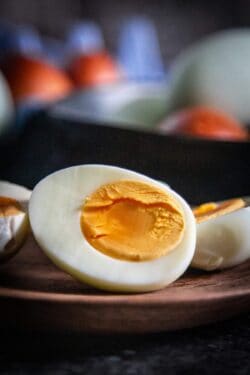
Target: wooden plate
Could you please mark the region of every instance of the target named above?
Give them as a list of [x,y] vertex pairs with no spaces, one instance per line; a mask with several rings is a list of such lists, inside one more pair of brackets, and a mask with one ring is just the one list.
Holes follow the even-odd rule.
[[250,310],[250,261],[231,269],[222,272],[210,273],[188,271],[184,276],[170,286],[157,292],[138,294],[115,294],[102,292],[77,282],[68,275],[55,267],[45,256],[36,244],[31,236],[18,255],[0,268],[0,295],[1,315],[0,324],[6,328],[37,330],[47,330],[79,332],[112,333],[120,332],[129,333],[138,333],[166,331],[196,326],[228,318],[244,311]]

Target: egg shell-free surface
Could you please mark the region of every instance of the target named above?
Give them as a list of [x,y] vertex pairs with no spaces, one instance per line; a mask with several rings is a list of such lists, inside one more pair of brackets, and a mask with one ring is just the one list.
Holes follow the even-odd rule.
[[[83,165],[69,168],[56,172],[42,180],[33,191],[29,206],[29,211],[31,226],[37,242],[53,262],[79,280],[87,282],[99,288],[120,291],[147,291],[162,288],[175,280],[182,275],[190,263],[194,252],[196,237],[196,230],[195,219],[189,206],[180,196],[163,184],[138,173],[116,167],[101,165]],[[152,261],[136,262],[118,260],[105,255],[94,249],[85,239],[80,228],[80,220],[81,208],[85,198],[102,185],[122,179],[126,180],[130,179],[149,183],[173,195],[180,204],[183,210],[186,223],[183,239],[180,245],[168,255]]]
[[[0,181],[0,197],[4,197],[11,198],[17,201],[21,206],[23,211],[18,214],[14,216],[2,217],[0,215],[0,261],[4,261],[8,259],[17,252],[24,241],[29,231],[29,222],[27,212],[27,203],[31,195],[31,191],[26,188],[22,186],[11,183],[4,181]],[[13,245],[6,246],[10,243]]]
[[194,267],[207,270],[222,269],[238,265],[250,258],[250,208],[248,207],[233,212],[201,223],[197,225],[197,241],[195,253],[192,263]]
[[4,197],[8,197],[16,200],[22,204],[23,201],[24,203],[28,201],[31,195],[31,191],[28,189],[22,186],[12,183],[5,181],[1,181],[0,179],[0,196]]

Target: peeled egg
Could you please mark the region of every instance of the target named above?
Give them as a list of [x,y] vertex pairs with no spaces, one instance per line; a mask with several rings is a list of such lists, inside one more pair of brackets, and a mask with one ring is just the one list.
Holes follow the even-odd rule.
[[24,241],[29,231],[29,224],[27,210],[28,203],[31,193],[31,191],[21,186],[4,181],[0,181],[0,261],[6,260],[16,253],[19,249]]
[[15,102],[23,101],[29,99],[36,100],[40,102],[47,102],[60,99],[72,92],[73,86],[69,78],[64,72],[52,65],[42,60],[22,55],[11,55],[4,60],[1,68],[8,82]]
[[[192,262],[193,267],[209,271],[211,270],[228,268],[239,264],[250,258],[250,207],[241,208],[237,205],[239,200],[235,199],[221,204],[213,204],[203,205],[194,210],[198,222],[197,227],[197,240],[195,252]],[[200,215],[204,217],[204,221],[199,223],[198,219]]]
[[54,263],[77,279],[102,289],[117,291],[139,292],[159,289],[169,284],[181,276],[190,264],[194,253],[196,238],[196,226],[194,216],[189,206],[184,199],[166,185],[138,173],[117,167],[102,165],[83,165],[60,170],[48,176],[38,183],[34,189],[29,204],[29,216],[33,233],[39,245]]

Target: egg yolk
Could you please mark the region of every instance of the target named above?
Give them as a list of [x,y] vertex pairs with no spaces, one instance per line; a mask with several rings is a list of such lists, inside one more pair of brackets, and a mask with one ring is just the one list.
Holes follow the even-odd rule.
[[87,197],[82,208],[80,221],[83,234],[89,243],[96,249],[108,256],[122,260],[135,261],[143,261],[155,259],[165,255],[175,248],[181,242],[184,232],[185,225],[183,212],[180,206],[174,197],[154,186],[142,182],[134,181],[122,180],[112,183],[103,185],[91,195]]
[[4,217],[13,216],[17,215],[23,212],[23,211],[20,204],[14,199],[8,197],[4,197],[0,196],[0,217]]
[[203,204],[193,209],[193,212],[195,216],[197,223],[200,223],[207,220],[236,211],[236,210],[244,207],[245,203],[243,199],[239,198],[235,198],[221,203],[217,203],[211,202]]

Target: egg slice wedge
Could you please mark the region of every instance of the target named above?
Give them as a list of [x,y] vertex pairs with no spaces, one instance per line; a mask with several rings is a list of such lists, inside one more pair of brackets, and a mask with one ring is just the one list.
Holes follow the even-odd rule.
[[171,283],[182,275],[191,262],[194,252],[196,240],[196,223],[191,209],[184,199],[166,185],[133,171],[112,166],[102,165],[81,165],[57,171],[40,181],[34,189],[29,204],[29,214],[31,227],[37,242],[47,255],[54,263],[77,279],[102,289],[117,291],[139,292],[160,289]]
[[31,193],[31,191],[21,186],[4,181],[0,181],[0,261],[4,261],[8,259],[18,251],[25,239],[29,231],[29,224],[27,210],[28,203]]
[[195,253],[192,262],[192,267],[208,271],[219,269],[223,269],[238,265],[250,258],[250,207],[245,207],[245,202],[242,198],[238,198],[219,203],[210,203],[204,204],[193,210],[197,221],[197,241]]

